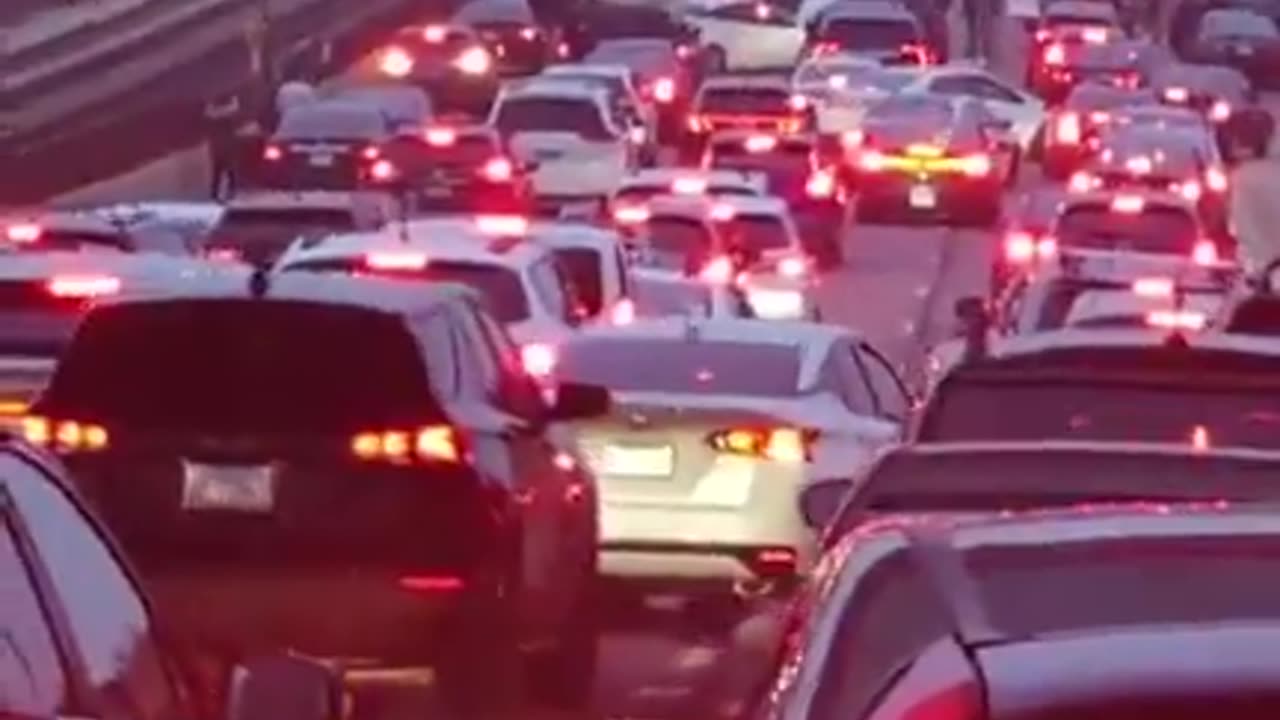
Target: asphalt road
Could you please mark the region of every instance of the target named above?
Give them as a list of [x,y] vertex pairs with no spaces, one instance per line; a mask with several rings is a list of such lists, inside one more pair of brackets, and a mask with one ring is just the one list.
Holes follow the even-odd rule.
[[[846,234],[846,266],[822,277],[819,292],[825,320],[858,329],[911,374],[916,369],[927,347],[950,336],[954,300],[985,291],[991,256],[998,243],[993,231],[959,230],[925,226],[851,225]],[[698,636],[684,627],[679,615],[653,613],[642,618],[626,617],[627,628],[609,632],[597,687],[596,717],[636,720],[707,717],[707,689],[722,666],[723,638]],[[179,152],[122,177],[89,186],[60,199],[72,202],[103,202],[136,199],[200,198],[206,186],[203,152],[196,149]],[[1273,157],[1241,167],[1235,174],[1235,220],[1247,264],[1262,264],[1276,255],[1280,242],[1270,229],[1280,227],[1280,204],[1273,201],[1280,176],[1280,159]],[[363,718],[422,717],[429,676],[423,673],[366,675],[359,685],[374,689],[359,693],[358,715]],[[1000,28],[995,68],[1011,79],[1020,76],[1027,38],[1013,26]],[[1042,185],[1033,166],[1026,166],[1017,193]],[[1280,109],[1280,97],[1267,99],[1274,112]],[[953,47],[961,48],[960,37],[953,38]]]

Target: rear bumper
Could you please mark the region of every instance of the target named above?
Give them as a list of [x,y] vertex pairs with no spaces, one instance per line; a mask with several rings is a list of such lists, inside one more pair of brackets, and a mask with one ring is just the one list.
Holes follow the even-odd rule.
[[[1003,190],[1000,182],[992,178],[971,179],[955,175],[935,175],[922,179],[911,176],[895,174],[882,174],[864,177],[860,189],[860,201],[883,207],[899,208],[905,211],[924,216],[954,216],[977,210],[1001,199]],[[926,184],[936,192],[936,202],[934,207],[913,207],[910,201],[912,187]]]

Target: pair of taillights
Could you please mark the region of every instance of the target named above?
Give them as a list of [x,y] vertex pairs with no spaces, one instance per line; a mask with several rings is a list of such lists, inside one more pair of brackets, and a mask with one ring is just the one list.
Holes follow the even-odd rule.
[[[483,179],[491,183],[506,183],[512,181],[515,175],[515,166],[508,158],[498,156],[487,161],[475,172]],[[378,159],[369,168],[370,179],[379,182],[387,182],[397,178],[400,171],[392,162],[386,159]]]
[[[742,284],[749,279],[751,273],[739,269],[733,258],[727,255],[718,255],[707,261],[698,272],[698,278],[709,285],[719,285]],[[776,272],[783,277],[796,280],[806,277],[810,271],[810,264],[808,258],[797,256],[788,256],[778,261],[775,266]]]
[[[285,151],[279,144],[272,143],[265,146],[262,153],[262,158],[269,162],[278,162],[283,160],[285,156]],[[375,145],[367,145],[360,149],[358,154],[363,160],[372,162],[378,160],[381,156],[381,150]]]
[[785,427],[773,428],[734,428],[712,432],[707,439],[708,444],[719,453],[736,456],[756,458],[785,463],[801,463],[811,460],[813,447],[819,436],[818,431]]
[[[1220,195],[1229,189],[1229,181],[1225,172],[1217,168],[1210,168],[1205,171],[1205,177],[1203,183],[1195,179],[1180,181],[1172,181],[1167,184],[1167,189],[1191,203],[1199,202],[1207,190],[1212,193]],[[1101,189],[1107,185],[1103,178],[1085,171],[1081,171],[1072,175],[1068,182],[1068,190],[1074,193],[1083,193]],[[1131,174],[1136,178],[1140,178],[1151,170],[1137,171],[1130,167]]]
[[[767,125],[775,127],[778,132],[789,134],[801,132],[804,125],[804,118],[798,115],[778,115],[741,117],[700,115],[696,114],[688,116],[687,125],[688,131],[695,133],[708,133],[722,126],[727,128],[740,127],[757,127]],[[799,111],[794,110],[794,106],[798,101],[794,99],[805,97],[797,95],[790,102],[794,113]]]
[[[391,46],[383,50],[377,62],[379,71],[389,77],[399,79],[408,77],[418,63],[413,54],[403,47]],[[474,45],[457,54],[450,63],[451,67],[464,74],[476,76],[488,74],[493,66],[493,57],[489,50],[482,46]]]
[[[1049,235],[1038,234],[1026,231],[1013,231],[1006,237],[1004,245],[1004,258],[1011,265],[1028,266],[1051,260],[1059,255],[1059,244],[1057,239]],[[1199,240],[1193,247],[1190,258],[1194,264],[1204,266],[1213,266],[1219,264],[1221,260],[1216,244],[1211,240]]]

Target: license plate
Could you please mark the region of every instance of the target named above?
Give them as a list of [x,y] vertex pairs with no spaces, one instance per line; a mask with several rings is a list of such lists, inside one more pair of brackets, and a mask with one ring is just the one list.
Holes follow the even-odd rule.
[[662,477],[670,477],[674,468],[674,452],[672,446],[630,446],[608,445],[604,448],[601,460],[601,470],[603,474],[616,476],[653,478]]
[[934,209],[937,205],[937,195],[936,191],[932,186],[926,185],[915,185],[910,189],[909,196],[909,203],[912,208],[921,209]]
[[273,465],[216,465],[184,461],[182,505],[183,509],[198,511],[226,511],[256,513],[268,512],[273,508],[276,478]]
[[325,153],[327,154],[311,154],[309,157],[309,162],[312,167],[331,167],[334,163],[334,155]]

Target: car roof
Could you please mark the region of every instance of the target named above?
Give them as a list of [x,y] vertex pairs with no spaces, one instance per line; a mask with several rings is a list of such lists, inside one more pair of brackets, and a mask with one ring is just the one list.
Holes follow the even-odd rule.
[[310,241],[304,241],[290,248],[278,261],[279,267],[286,268],[298,263],[326,259],[347,259],[375,253],[421,253],[432,259],[498,265],[520,269],[546,256],[550,248],[522,238],[498,238],[487,235],[474,228],[467,219],[432,219],[428,220],[414,220],[378,231],[359,233],[336,234]]
[[714,90],[758,89],[767,90],[776,90],[783,93],[790,93],[790,87],[788,77],[777,75],[742,75],[727,75],[713,76],[702,82],[701,91]]
[[893,447],[884,457],[895,456],[950,457],[983,456],[1059,454],[1091,456],[1140,457],[1148,456],[1196,459],[1203,458],[1229,458],[1280,463],[1280,450],[1268,450],[1248,448],[1220,447],[1193,449],[1186,445],[1163,443],[1060,440],[1048,439],[1031,442],[1002,440],[952,441],[917,443]]
[[[1106,329],[1064,328],[1050,331],[1006,336],[991,344],[988,350],[988,358],[995,360],[1031,357],[1044,353],[1062,350],[1119,349],[1159,349],[1169,347],[1170,332],[1162,329]],[[1280,343],[1271,338],[1221,333],[1191,333],[1177,336],[1180,352],[1213,351],[1268,357],[1280,357]]]
[[561,63],[545,67],[541,74],[552,77],[598,77],[604,79],[630,80],[632,73],[631,68],[623,64],[611,63]]
[[236,195],[227,202],[226,211],[243,210],[314,209],[348,210],[356,203],[390,199],[385,194],[374,191],[323,191],[309,190],[303,191],[281,190],[253,190]]
[[531,223],[528,236],[531,240],[555,248],[590,248],[605,252],[617,250],[623,243],[622,238],[613,230],[581,223],[545,221]]
[[718,197],[715,201],[717,205],[732,207],[737,214],[754,215],[766,215],[784,217],[789,216],[790,212],[788,203],[781,197],[770,195],[766,196],[730,196]]
[[753,319],[725,318],[709,319],[682,317],[648,319],[623,326],[600,326],[587,329],[580,334],[581,338],[651,340],[679,340],[696,338],[705,341],[753,344],[800,346],[824,348],[839,338],[860,337],[856,332],[843,327],[826,324],[803,322],[762,321]]
[[1080,207],[1098,206],[1109,207],[1118,196],[1136,196],[1141,198],[1146,206],[1157,206],[1163,209],[1180,209],[1194,214],[1194,206],[1182,196],[1168,190],[1144,187],[1133,187],[1120,191],[1096,190],[1068,193],[1062,197],[1060,208],[1061,213]]
[[684,167],[657,167],[641,169],[624,176],[619,186],[622,189],[633,187],[667,186],[679,178],[691,177],[706,180],[708,186],[720,185],[763,190],[763,181],[756,175],[749,175],[733,170],[688,168]]
[[514,22],[535,23],[535,17],[528,3],[524,0],[471,0],[460,7],[452,18],[452,22],[459,23],[470,23],[496,21],[503,22]]
[[504,87],[500,94],[503,99],[511,99],[531,97],[547,97],[580,99],[595,102],[604,102],[608,96],[608,91],[598,85],[578,82],[568,78],[557,78],[553,76],[531,76],[531,77],[511,83]]
[[1085,19],[1114,20],[1118,17],[1114,6],[1109,2],[1093,2],[1086,0],[1057,0],[1044,7],[1043,17],[1076,17]]
[[710,224],[709,212],[713,205],[718,202],[719,198],[714,199],[703,195],[686,195],[658,194],[649,199],[648,204],[650,218],[658,216],[673,216],[693,219]]
[[115,222],[121,222],[128,226],[147,223],[190,223],[212,225],[221,217],[226,208],[223,204],[209,201],[171,201],[165,200],[124,202],[84,209],[82,212],[101,216]]
[[821,22],[828,22],[832,20],[889,20],[916,23],[917,19],[915,15],[901,3],[885,1],[861,1],[857,2],[837,1],[821,10],[816,17]]
[[[1235,91],[1248,90],[1249,82],[1246,76],[1238,70],[1224,65],[1174,62],[1162,65],[1151,80],[1151,84],[1158,89],[1174,86],[1183,86],[1195,92],[1211,93],[1222,90]],[[1221,87],[1225,83],[1229,87]]]
[[58,275],[95,276],[108,276],[120,279],[124,286],[133,282],[179,280],[206,275],[217,270],[217,266],[203,259],[187,256],[145,252],[137,253],[113,250],[87,251],[50,250],[33,252],[20,251],[9,253],[0,251],[0,280],[32,280],[50,278]]

